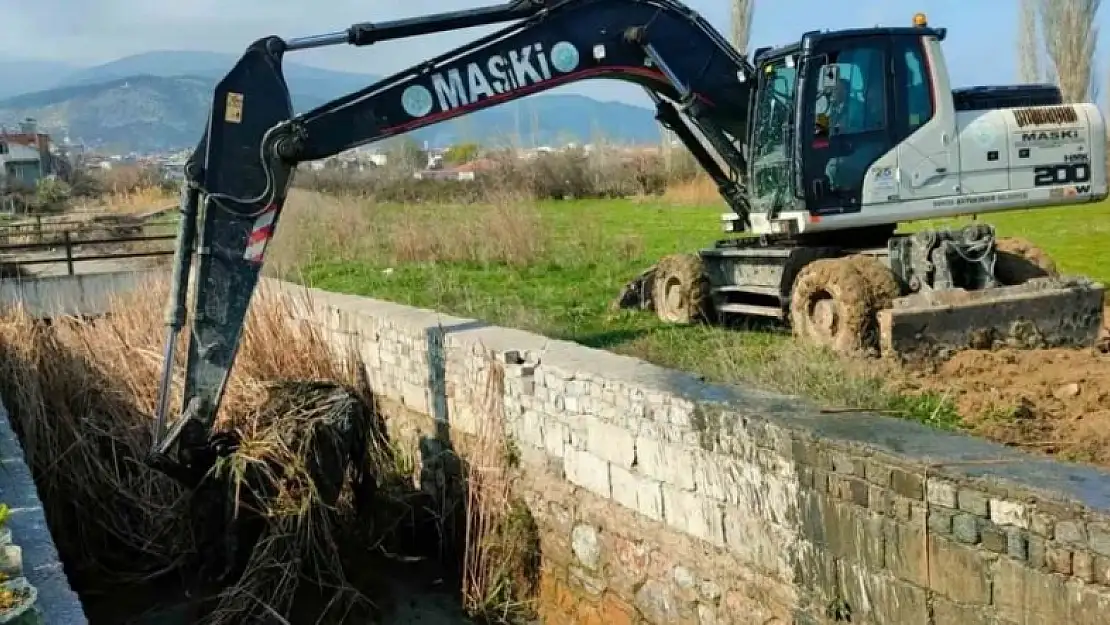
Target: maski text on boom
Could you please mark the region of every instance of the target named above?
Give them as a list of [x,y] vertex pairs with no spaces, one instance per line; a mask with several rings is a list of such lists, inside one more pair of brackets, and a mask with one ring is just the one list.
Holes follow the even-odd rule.
[[488,98],[514,92],[552,79],[558,74],[567,74],[576,70],[580,62],[579,52],[573,44],[563,41],[546,50],[542,43],[531,44],[503,54],[493,54],[484,60],[471,62],[462,67],[454,67],[430,75],[430,87],[421,84],[409,85],[402,94],[402,105],[406,113],[415,118],[424,117],[437,110],[443,113],[474,104]]

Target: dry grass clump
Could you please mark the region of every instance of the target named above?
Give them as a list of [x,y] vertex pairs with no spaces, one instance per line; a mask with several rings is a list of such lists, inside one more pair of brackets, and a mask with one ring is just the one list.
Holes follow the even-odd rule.
[[133,187],[109,188],[90,197],[84,197],[72,202],[70,208],[77,212],[131,214],[142,214],[163,207],[176,204],[179,198],[170,186],[153,182]]
[[[166,284],[156,283],[117,303],[112,316],[93,321],[65,320],[47,326],[18,313],[0,320],[0,390],[21,438],[55,538],[76,586],[87,592],[110,591],[126,584],[168,573],[185,573],[195,562],[208,525],[223,508],[197,512],[198,500],[176,483],[149,468],[141,461],[148,449],[160,362],[161,323]],[[226,425],[237,429],[247,442],[220,468],[253,478],[231,481],[239,502],[248,508],[253,500],[244,490],[278,492],[273,504],[258,510],[262,515],[261,538],[240,584],[224,593],[212,617],[217,622],[243,622],[245,615],[285,611],[305,569],[331,574],[327,587],[342,587],[334,519],[350,509],[350,496],[329,507],[319,495],[319,452],[321,440],[333,440],[338,430],[362,428],[369,417],[360,406],[340,406],[338,396],[319,390],[340,385],[359,389],[354,396],[366,401],[368,393],[317,332],[291,324],[286,306],[262,291],[251,310],[238,361],[223,402]],[[268,382],[276,379],[323,380],[331,386],[317,386],[315,399],[331,412],[289,404],[290,388]],[[295,396],[314,397],[304,386],[292,389]],[[355,418],[344,424],[336,415]],[[308,444],[317,454],[305,457]]]

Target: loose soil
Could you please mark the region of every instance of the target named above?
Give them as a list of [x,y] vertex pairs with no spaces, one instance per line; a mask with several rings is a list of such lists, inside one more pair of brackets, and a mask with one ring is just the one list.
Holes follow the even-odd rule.
[[[931,370],[912,370],[902,384],[905,391],[928,391],[947,395],[954,403],[966,426],[972,433],[1000,442],[1074,461],[1087,462],[1110,467],[1110,348],[1110,326],[1104,326],[1099,346],[1091,349],[964,351]],[[1104,314],[1110,320],[1110,306]]]

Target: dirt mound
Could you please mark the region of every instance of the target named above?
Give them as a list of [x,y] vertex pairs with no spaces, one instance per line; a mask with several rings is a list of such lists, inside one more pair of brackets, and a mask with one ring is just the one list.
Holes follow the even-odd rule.
[[[928,391],[946,395],[956,406],[973,433],[990,439],[1074,460],[1110,466],[1110,355],[1105,347],[1110,341],[1110,328],[1104,324],[1102,346],[1091,349],[965,351],[933,369],[910,371],[904,384],[904,391]],[[1105,314],[1110,319],[1110,306]]]

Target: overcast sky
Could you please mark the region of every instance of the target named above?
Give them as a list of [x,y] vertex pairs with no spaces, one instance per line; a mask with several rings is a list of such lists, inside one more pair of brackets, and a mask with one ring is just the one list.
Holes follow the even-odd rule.
[[[237,52],[254,39],[271,33],[288,37],[342,30],[354,22],[383,20],[488,4],[472,0],[413,0],[382,2],[353,0],[0,0],[0,55],[58,60],[89,66],[149,50],[201,50]],[[1014,49],[1017,0],[916,0],[912,3],[881,0],[764,0],[757,3],[752,46],[782,43],[798,37],[804,30],[885,24],[909,24],[914,11],[927,11],[932,24],[949,27],[950,36],[945,48],[957,84],[1014,82]],[[482,32],[473,30],[382,44],[362,49],[343,47],[297,54],[299,62],[337,69],[378,73],[395,71],[469,39]],[[687,0],[689,4],[724,32],[728,23],[728,0]]]

